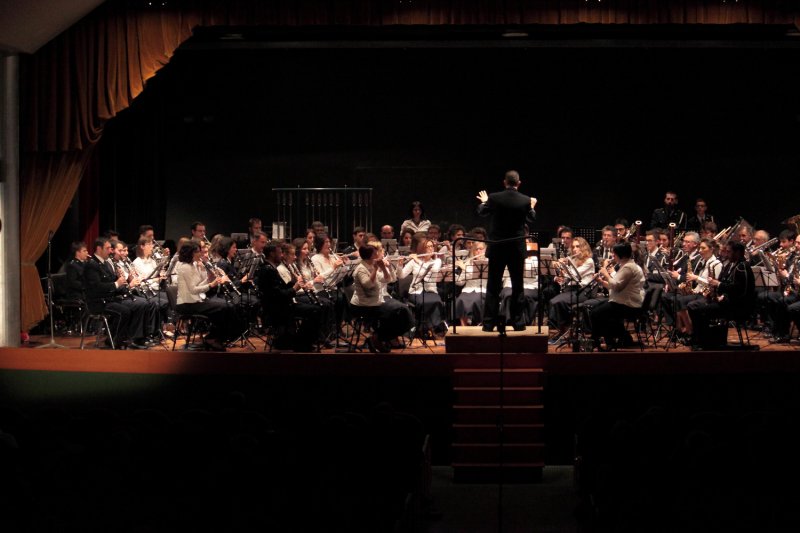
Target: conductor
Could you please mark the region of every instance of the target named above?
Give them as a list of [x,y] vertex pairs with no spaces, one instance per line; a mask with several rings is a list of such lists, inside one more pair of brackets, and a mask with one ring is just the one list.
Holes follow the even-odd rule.
[[503,272],[508,267],[512,288],[510,301],[512,325],[515,331],[523,331],[527,327],[523,313],[524,305],[523,277],[524,263],[526,256],[526,225],[532,225],[536,215],[534,208],[538,200],[517,191],[521,183],[519,173],[513,169],[505,173],[504,182],[505,190],[490,195],[484,190],[479,192],[477,196],[481,203],[478,207],[478,215],[490,217],[489,241],[505,241],[488,243],[486,255],[489,261],[487,292],[484,305],[483,331],[492,331],[495,325],[500,333],[505,332],[505,322],[499,311]]

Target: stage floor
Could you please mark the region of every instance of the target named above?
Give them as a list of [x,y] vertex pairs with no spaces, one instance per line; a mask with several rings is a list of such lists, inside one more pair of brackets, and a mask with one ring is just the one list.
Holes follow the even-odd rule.
[[[446,353],[446,338],[438,338],[424,342],[416,338],[406,349],[393,349],[391,354],[399,356]],[[787,344],[770,344],[758,331],[748,330],[751,343],[761,351],[800,351],[800,341],[795,340]],[[638,347],[618,349],[618,353],[634,353],[691,352],[690,347],[671,344],[669,350],[665,350],[665,340],[661,339],[657,347],[647,346],[643,351]],[[456,335],[470,341],[476,338],[497,337],[497,332],[487,333],[480,331],[480,327],[468,327],[458,326]],[[228,348],[228,353],[264,353],[264,340],[252,336],[250,340],[256,349],[239,345]],[[81,338],[73,336],[55,336],[55,342],[69,349],[79,349]],[[49,336],[33,335],[28,343],[24,343],[21,347],[34,348],[50,341]],[[538,329],[534,326],[529,328],[524,332],[516,332],[509,330],[507,334],[509,338],[532,336],[536,335]],[[170,338],[167,342],[150,348],[144,352],[172,351],[172,342]],[[547,354],[572,353],[570,346],[548,346]],[[345,348],[323,348],[320,353],[327,354],[347,353]],[[728,342],[733,345],[739,342],[735,329],[729,329]],[[176,345],[176,351],[185,351],[185,343],[182,338]],[[86,348],[94,348],[94,337],[86,338]],[[273,350],[273,354],[294,352],[283,350]],[[353,353],[371,354],[364,348]],[[542,326],[543,335],[548,335],[547,326]],[[473,350],[459,350],[459,353],[471,353]]]

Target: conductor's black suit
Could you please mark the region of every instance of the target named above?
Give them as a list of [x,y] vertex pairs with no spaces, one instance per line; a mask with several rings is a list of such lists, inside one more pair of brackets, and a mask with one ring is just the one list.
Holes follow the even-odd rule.
[[499,307],[503,272],[507,266],[512,284],[511,305],[511,317],[514,326],[521,326],[525,324],[523,313],[524,306],[523,275],[526,247],[525,239],[526,233],[525,225],[532,225],[536,215],[535,211],[531,206],[531,198],[519,192],[514,187],[509,187],[502,191],[490,194],[487,201],[478,205],[478,215],[483,216],[490,216],[489,240],[494,241],[519,237],[515,240],[501,243],[488,243],[486,255],[489,260],[489,268],[487,290],[484,306],[484,327],[492,327],[498,325]]

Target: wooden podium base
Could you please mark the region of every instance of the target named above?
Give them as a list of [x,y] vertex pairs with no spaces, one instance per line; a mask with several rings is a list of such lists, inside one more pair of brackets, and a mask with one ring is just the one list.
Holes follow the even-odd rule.
[[445,353],[506,353],[547,353],[548,327],[542,326],[540,334],[537,326],[528,326],[525,331],[518,332],[509,327],[506,331],[506,337],[501,337],[496,331],[490,332],[484,332],[480,326],[458,326],[455,333],[448,333],[445,337]]

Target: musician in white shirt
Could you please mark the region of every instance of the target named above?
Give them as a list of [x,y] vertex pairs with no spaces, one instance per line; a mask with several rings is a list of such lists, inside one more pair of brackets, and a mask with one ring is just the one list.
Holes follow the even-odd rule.
[[416,253],[410,255],[408,261],[398,274],[398,278],[402,279],[410,276],[412,280],[408,292],[408,300],[413,303],[416,310],[416,318],[419,325],[418,332],[422,334],[429,334],[431,330],[435,332],[441,332],[447,329],[443,316],[443,303],[437,291],[436,277],[441,269],[442,261],[436,255],[434,251],[434,243],[426,238],[423,233],[419,237],[415,236],[414,243],[414,249]]
[[389,340],[404,332],[393,325],[390,304],[384,302],[382,295],[382,286],[396,279],[392,267],[381,256],[376,248],[371,245],[359,247],[360,263],[353,272],[354,286],[354,292],[350,302],[353,315],[367,318],[372,321],[373,335],[366,341],[371,352],[379,351],[384,353],[390,351]]
[[456,300],[456,317],[460,322],[462,326],[473,325],[479,325],[482,321],[482,312],[485,298],[488,269],[488,261],[485,257],[485,242],[474,242],[470,249],[470,254],[466,261],[456,260],[456,267],[459,271],[456,276],[455,284],[463,288]]
[[596,346],[599,346],[599,339],[604,338],[609,349],[613,348],[620,344],[627,344],[631,342],[630,337],[624,326],[624,319],[634,319],[641,309],[644,298],[644,283],[645,279],[642,269],[632,259],[632,249],[630,243],[624,242],[613,247],[613,256],[619,268],[614,275],[608,267],[609,260],[605,260],[597,275],[600,283],[609,290],[609,300],[601,303],[591,310],[592,335]]
[[[572,317],[573,309],[576,303],[581,303],[591,297],[586,290],[581,290],[593,281],[595,272],[595,265],[592,255],[592,250],[586,240],[581,237],[575,237],[572,242],[571,255],[559,261],[563,274],[554,279],[560,284],[564,284],[561,294],[551,299],[548,320],[550,327],[556,328],[559,338],[565,333]],[[550,341],[557,342],[555,337]]]
[[204,342],[208,348],[218,351],[225,351],[225,344],[236,336],[234,308],[222,299],[216,298],[206,298],[206,291],[228,281],[227,275],[209,280],[209,274],[201,261],[202,253],[199,245],[195,242],[190,241],[181,247],[178,254],[179,262],[176,268],[178,292],[176,310],[183,315],[201,314],[208,317],[210,324],[210,333],[205,337]]
[[424,218],[425,214],[423,204],[418,201],[413,201],[409,209],[410,218],[403,221],[400,228],[401,235],[405,229],[411,229],[414,233],[427,231],[431,224],[430,220]]

